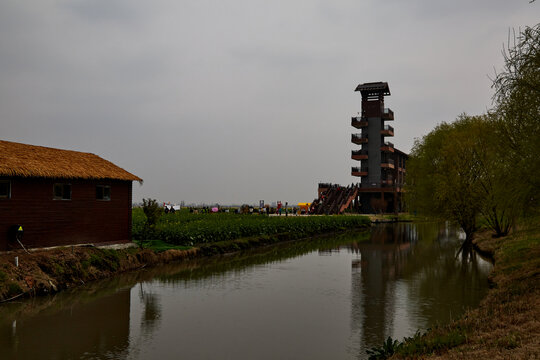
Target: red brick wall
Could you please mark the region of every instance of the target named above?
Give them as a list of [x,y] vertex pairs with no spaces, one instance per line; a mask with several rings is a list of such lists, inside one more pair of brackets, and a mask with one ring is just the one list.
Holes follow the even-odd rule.
[[[11,180],[11,199],[0,199],[0,251],[19,247],[17,243],[8,238],[8,230],[12,225],[19,224],[23,226],[24,232],[22,241],[25,246],[32,247],[41,247],[87,243],[119,242],[131,240],[131,204],[132,186],[131,181],[108,181],[52,179],[24,178],[1,178]],[[53,183],[71,183],[72,200],[53,200]],[[111,201],[96,200],[96,185],[111,185]]]

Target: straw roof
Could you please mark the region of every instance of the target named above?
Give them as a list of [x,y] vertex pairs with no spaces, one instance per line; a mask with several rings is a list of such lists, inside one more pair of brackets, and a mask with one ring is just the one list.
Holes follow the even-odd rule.
[[0,176],[34,177],[51,178],[88,179],[107,179],[133,181],[137,181],[142,183],[142,179],[107,161],[94,154],[24,144],[0,140]]

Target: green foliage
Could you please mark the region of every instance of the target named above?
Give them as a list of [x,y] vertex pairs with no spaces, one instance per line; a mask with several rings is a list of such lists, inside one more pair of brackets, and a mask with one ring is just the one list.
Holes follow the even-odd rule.
[[5,282],[7,278],[7,274],[5,272],[1,271],[0,272],[0,282]]
[[11,297],[19,295],[24,292],[23,291],[20,286],[16,283],[14,282],[10,282],[8,285],[7,296],[8,298]]
[[494,97],[495,109],[486,115],[478,116],[461,115],[454,123],[442,123],[415,144],[408,162],[406,199],[409,209],[425,214],[453,220],[459,223],[470,241],[478,225],[478,217],[482,217],[484,222],[499,236],[505,236],[514,225],[516,218],[529,209],[538,210],[540,194],[540,176],[537,170],[540,166],[540,83],[540,23],[532,28],[528,27],[519,35],[514,45],[505,52],[505,67],[501,73],[497,74],[493,86],[497,89]]
[[500,140],[502,136],[493,113],[481,116],[470,116],[462,115],[454,122],[450,124],[444,123],[438,126],[421,140],[416,143],[408,163],[408,190],[406,198],[410,208],[424,214],[430,214],[456,221],[464,230],[469,240],[481,223],[492,229],[498,237],[508,233],[522,209],[522,202],[518,201],[516,195],[522,187],[522,183],[514,180],[514,170],[511,162],[505,160],[505,149],[501,147]]
[[406,358],[437,353],[441,353],[449,349],[464,343],[466,340],[466,335],[463,329],[459,328],[455,328],[448,332],[444,331],[436,330],[430,333],[422,334],[418,332],[412,337],[406,338],[397,346],[396,353]]
[[382,347],[379,348],[375,347],[369,350],[366,350],[366,352],[369,356],[369,359],[372,360],[386,359],[392,356],[398,349],[400,344],[397,340],[393,340],[389,336],[385,342],[384,342]]
[[147,219],[143,209],[141,208],[134,208],[132,211],[132,233],[135,234],[140,234],[144,232],[145,224],[147,223]]
[[483,134],[490,132],[489,122],[483,117],[471,117],[462,114],[453,124],[442,123],[421,140],[415,143],[408,165],[407,191],[406,196],[409,208],[424,214],[430,214],[455,221],[461,226],[470,241],[477,228],[477,218],[482,208],[483,193],[482,184],[483,169],[482,168],[485,144]]
[[57,275],[63,275],[65,271],[64,270],[64,265],[65,265],[62,261],[62,264],[54,262],[53,265],[54,269],[54,273]]
[[497,341],[497,346],[504,349],[511,350],[516,348],[519,347],[521,340],[519,334],[512,332],[511,333],[504,336]]
[[156,252],[162,252],[171,249],[182,250],[186,250],[191,248],[190,246],[174,245],[165,242],[161,240],[141,240],[142,242],[142,247],[150,249]]
[[516,38],[514,35],[514,45],[508,44],[508,48],[504,53],[505,64],[502,72],[496,75],[493,85],[496,91],[494,97],[497,120],[497,126],[501,135],[500,140],[501,148],[504,148],[504,161],[512,166],[512,182],[521,185],[512,191],[512,197],[526,212],[530,209],[538,210],[540,191],[540,176],[537,170],[540,166],[540,38],[540,23],[532,27],[526,27]]
[[156,239],[171,244],[187,246],[230,240],[253,236],[272,235],[283,233],[299,233],[307,236],[322,232],[337,231],[349,228],[368,226],[370,222],[368,218],[360,216],[325,216],[297,217],[293,216],[285,217],[273,217],[227,213],[195,214],[181,211],[161,216],[155,226],[155,231],[149,236],[136,222],[141,220],[138,209],[133,210],[133,239],[138,240]]
[[388,359],[395,354],[407,358],[414,358],[423,355],[441,353],[449,349],[464,343],[466,340],[466,335],[464,330],[458,327],[448,331],[442,331],[439,329],[422,334],[418,330],[414,336],[404,338],[401,343],[388,337],[381,347],[375,347],[366,351],[370,360]]
[[143,211],[146,217],[146,221],[147,225],[151,227],[155,225],[161,216],[163,212],[163,208],[159,205],[155,199],[151,199],[150,198],[146,199],[143,199]]
[[115,271],[119,269],[120,263],[119,253],[117,251],[110,249],[100,249],[95,252],[91,253],[88,260],[82,262],[82,264],[85,269],[92,266],[100,270],[108,270]]

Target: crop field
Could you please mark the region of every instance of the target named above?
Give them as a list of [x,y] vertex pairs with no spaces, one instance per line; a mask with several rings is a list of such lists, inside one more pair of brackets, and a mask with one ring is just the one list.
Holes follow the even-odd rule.
[[153,239],[176,245],[191,246],[201,244],[238,239],[246,237],[272,235],[287,233],[304,234],[308,236],[326,232],[337,231],[360,227],[369,226],[370,222],[367,217],[354,215],[324,216],[272,216],[226,213],[218,213],[196,214],[184,210],[169,214],[163,214],[159,219],[156,225],[151,227],[145,226],[146,217],[142,209],[136,207],[133,211],[133,239],[137,241]]

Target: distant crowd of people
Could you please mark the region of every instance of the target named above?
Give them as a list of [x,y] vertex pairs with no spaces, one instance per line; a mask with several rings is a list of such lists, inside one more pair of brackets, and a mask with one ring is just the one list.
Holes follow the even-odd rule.
[[[243,205],[239,207],[222,207],[217,205],[215,206],[206,206],[198,207],[190,206],[183,209],[188,209],[189,213],[201,214],[220,213],[231,213],[231,212],[239,214],[254,214],[270,216],[271,214],[281,216],[287,216],[291,215],[295,216],[308,214],[308,207],[289,207],[287,202],[284,206],[278,202],[276,208],[268,205],[259,208],[247,205]],[[176,205],[164,204],[163,209],[166,214],[174,213],[182,208]]]

